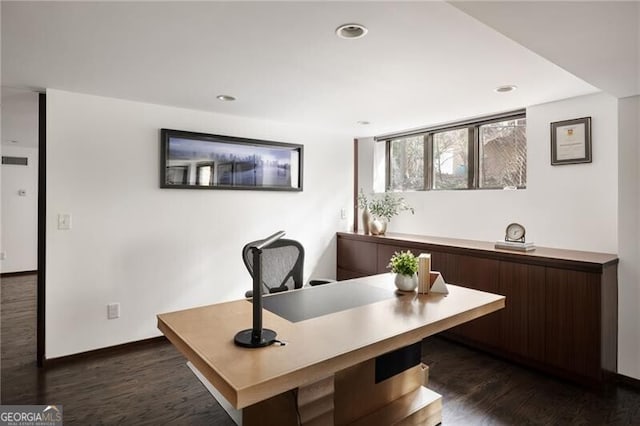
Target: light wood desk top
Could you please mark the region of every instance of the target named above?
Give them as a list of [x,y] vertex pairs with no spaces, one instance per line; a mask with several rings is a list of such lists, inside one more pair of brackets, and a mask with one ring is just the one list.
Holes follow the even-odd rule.
[[[158,315],[158,327],[167,337],[198,369],[234,407],[240,409],[285,391],[316,382],[338,371],[390,351],[418,342],[423,338],[505,307],[505,297],[448,284],[449,295],[432,294],[428,295],[409,294],[294,323],[265,310],[263,314],[263,327],[276,330],[278,339],[288,342],[285,346],[272,345],[266,348],[250,349],[234,346],[234,334],[242,329],[252,328],[252,304],[245,300],[240,300]],[[295,291],[321,291],[324,286],[343,286],[355,281],[379,287],[394,288],[392,274],[382,274],[374,276]]]

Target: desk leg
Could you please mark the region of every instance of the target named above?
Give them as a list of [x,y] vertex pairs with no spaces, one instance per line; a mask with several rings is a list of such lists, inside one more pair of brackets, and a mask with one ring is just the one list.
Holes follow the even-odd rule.
[[334,377],[330,376],[317,382],[301,387],[294,391],[289,391],[242,409],[243,426],[262,425],[269,425],[280,426],[291,425],[314,426],[332,426],[334,422]]
[[336,373],[335,378],[335,425],[342,425],[350,424],[357,425],[369,425],[400,424],[406,420],[425,417],[424,421],[406,424],[435,425],[441,422],[441,396],[425,387],[425,380],[428,380],[428,367],[423,364],[418,364],[379,383],[375,383],[375,358]]
[[300,421],[301,425],[332,425],[334,417],[334,376],[329,377],[307,386],[298,388],[297,397],[297,404],[300,415]]
[[315,426],[334,425],[334,377],[332,376],[306,386],[280,394],[240,410],[234,408],[199,371],[191,362],[186,362],[188,366],[221,406],[238,426],[266,425],[283,426],[291,425]]
[[202,374],[189,360],[187,365],[201,382],[209,392],[227,413],[237,426],[243,426],[242,410],[239,410],[233,407],[222,395]]
[[189,366],[230,416],[236,424],[245,426],[262,425],[285,426],[289,425],[318,426],[345,425],[360,426],[414,425],[433,426],[441,423],[442,399],[440,395],[426,388],[428,377],[428,367],[423,364],[416,365],[381,382],[375,384],[375,358],[338,372],[334,375],[300,388],[283,393],[240,410],[233,408],[189,362]]
[[242,409],[242,426],[294,426],[298,425],[298,416],[296,408],[296,400],[295,391],[293,390],[275,396]]

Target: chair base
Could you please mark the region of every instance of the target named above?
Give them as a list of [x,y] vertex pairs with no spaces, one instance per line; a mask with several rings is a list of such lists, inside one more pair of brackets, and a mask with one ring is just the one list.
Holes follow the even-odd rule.
[[275,331],[268,329],[262,329],[261,340],[253,339],[253,329],[247,329],[239,332],[235,335],[234,342],[238,346],[250,348],[255,348],[268,346],[275,343],[277,334]]

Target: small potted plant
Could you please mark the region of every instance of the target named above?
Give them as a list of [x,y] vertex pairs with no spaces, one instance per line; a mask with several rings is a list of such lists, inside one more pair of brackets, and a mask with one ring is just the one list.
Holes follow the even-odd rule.
[[402,291],[414,291],[418,283],[417,270],[418,272],[418,259],[414,254],[407,250],[406,252],[395,252],[391,258],[388,266],[395,275],[395,279],[394,281],[397,288]]

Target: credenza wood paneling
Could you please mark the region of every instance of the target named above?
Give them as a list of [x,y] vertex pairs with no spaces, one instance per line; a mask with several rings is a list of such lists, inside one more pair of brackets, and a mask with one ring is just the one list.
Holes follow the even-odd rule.
[[366,273],[349,270],[338,267],[337,270],[337,280],[339,281],[353,279],[371,275],[370,273]]
[[600,368],[600,355],[599,350],[593,350],[600,348],[600,279],[596,274],[553,268],[546,268],[545,297],[546,318],[545,323],[545,361],[552,366],[582,375],[589,376]]
[[344,240],[337,246],[337,265],[339,269],[343,269],[345,274],[353,276],[342,279],[347,279],[376,274],[377,268],[377,244],[372,242],[349,240]]
[[500,250],[494,248],[494,243],[481,241],[447,238],[395,233],[388,233],[382,236],[365,235],[347,232],[339,232],[337,237],[357,241],[372,242],[376,244],[394,245],[398,247],[421,250],[428,248],[438,252],[442,252],[462,254],[471,254],[503,260],[548,266],[602,273],[603,267],[610,265],[617,265],[618,259],[615,254],[600,253],[540,247],[531,252],[524,252]]
[[500,261],[499,294],[506,296],[506,305],[500,327],[500,331],[503,347],[511,354],[528,358],[540,362],[544,361],[545,345],[545,268],[541,266]]
[[[474,256],[467,256],[456,254],[446,254],[447,275],[442,274],[446,282],[491,293],[499,293],[498,277],[499,269],[499,262],[494,259],[490,259]],[[499,314],[495,313],[461,325],[451,330],[451,332],[472,341],[492,347],[500,347]]]
[[417,255],[422,252],[431,253],[432,269],[440,272],[448,283],[505,295],[507,300],[505,309],[454,328],[445,333],[448,337],[512,360],[585,384],[601,384],[611,372],[617,371],[617,255],[540,247],[531,253],[497,250],[488,242],[402,234],[388,234],[384,236],[372,236],[353,233],[338,233],[338,279],[359,277],[389,271],[386,267],[393,252],[409,250]]
[[416,256],[420,253],[415,249],[409,249],[405,247],[394,245],[377,245],[377,266],[376,273],[383,273],[390,272],[390,269],[387,267],[389,263],[390,259],[394,253],[409,250]]

